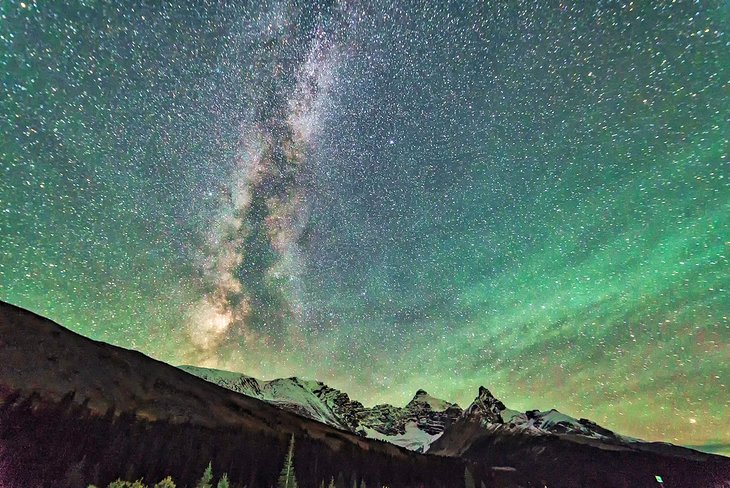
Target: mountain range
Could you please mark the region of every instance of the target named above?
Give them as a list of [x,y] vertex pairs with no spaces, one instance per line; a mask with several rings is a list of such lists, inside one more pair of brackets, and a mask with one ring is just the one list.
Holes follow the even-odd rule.
[[281,408],[340,429],[368,438],[382,440],[419,452],[427,451],[432,442],[442,435],[446,427],[455,421],[464,412],[459,406],[430,396],[423,390],[419,390],[406,406],[400,407],[384,404],[368,408],[358,401],[350,399],[348,395],[321,382],[304,380],[295,377],[263,381],[238,373],[191,366],[180,366],[182,370],[223,387],[268,402]]
[[645,447],[647,443],[628,437],[619,435],[586,419],[576,419],[553,409],[546,411],[533,410],[522,412],[509,409],[486,388],[482,386],[473,402],[464,410],[457,404],[435,398],[423,390],[418,390],[410,402],[403,407],[382,404],[367,408],[359,401],[350,399],[347,394],[318,381],[305,380],[294,377],[263,381],[243,374],[215,369],[184,365],[180,369],[230,390],[265,401],[280,408],[346,431],[368,438],[382,440],[418,452],[427,452],[431,446],[453,423],[462,418],[477,419],[486,425],[500,425],[520,433],[551,434],[572,438],[576,436],[600,442]]
[[264,382],[241,374],[190,367],[177,368],[134,351],[89,339],[31,312],[0,301],[0,488],[71,487],[104,486],[115,478],[156,480],[172,474],[179,486],[193,486],[209,461],[215,473],[227,472],[234,487],[267,488],[274,486],[292,439],[296,440],[292,463],[301,488],[315,488],[331,479],[337,488],[357,486],[398,488],[547,487],[730,487],[730,459],[663,443],[643,442],[616,434],[587,420],[572,418],[553,410],[520,412],[510,410],[483,387],[474,402],[465,409],[419,390],[405,407],[380,405],[368,408],[322,383],[291,378]]

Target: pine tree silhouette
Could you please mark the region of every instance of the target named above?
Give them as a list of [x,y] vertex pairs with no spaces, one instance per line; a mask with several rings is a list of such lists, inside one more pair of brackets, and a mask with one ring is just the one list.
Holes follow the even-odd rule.
[[176,488],[176,485],[173,480],[172,477],[168,476],[167,477],[161,480],[152,487],[155,488]]
[[229,488],[230,484],[229,483],[228,477],[226,473],[224,473],[217,483],[217,488]]
[[212,488],[212,480],[213,476],[212,471],[212,467],[211,463],[209,463],[203,474],[203,475],[196,485],[196,488]]
[[288,453],[278,481],[278,488],[298,488],[298,486],[295,475],[293,463],[294,447],[295,441],[293,433],[289,445]]
[[474,477],[467,467],[465,467],[465,472],[464,476],[465,480],[465,488],[476,488]]

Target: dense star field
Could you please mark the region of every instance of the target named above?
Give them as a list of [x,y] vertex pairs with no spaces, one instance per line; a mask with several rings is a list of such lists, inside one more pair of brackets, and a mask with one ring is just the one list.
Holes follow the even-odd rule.
[[0,298],[51,318],[87,336],[140,351],[173,364],[196,364],[240,371],[261,378],[300,376],[322,380],[364,402],[406,403],[418,389],[468,406],[482,383],[513,409],[552,408],[596,421],[619,432],[730,453],[730,269],[727,256],[730,231],[730,4],[724,1],[478,2],[153,2],[6,0],[0,7]]

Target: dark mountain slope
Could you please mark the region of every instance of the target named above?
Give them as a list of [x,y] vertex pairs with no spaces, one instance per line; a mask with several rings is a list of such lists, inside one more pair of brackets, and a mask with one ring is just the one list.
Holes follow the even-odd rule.
[[463,484],[464,464],[458,459],[422,456],[383,442],[369,440],[281,410],[262,401],[232,392],[136,352],[87,339],[31,312],[0,302],[0,487],[85,486],[89,483],[104,484],[119,476],[129,479],[145,476],[149,482],[170,474],[183,486],[192,484],[210,459],[216,472],[227,471],[233,480],[252,488],[272,485],[282,464],[290,435],[296,438],[295,467],[302,487],[318,486],[321,480],[342,475],[350,487],[355,479],[364,479],[368,485],[449,487]]

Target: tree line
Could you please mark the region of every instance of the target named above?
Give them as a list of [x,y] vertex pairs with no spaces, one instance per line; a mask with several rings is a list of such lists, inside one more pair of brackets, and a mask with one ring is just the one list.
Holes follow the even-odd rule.
[[[299,488],[294,465],[295,441],[295,436],[292,434],[285,460],[277,481],[276,488]],[[144,483],[142,479],[131,482],[119,479],[109,484],[106,488],[177,488],[173,478],[168,476],[150,487]],[[194,488],[213,488],[213,478],[212,463],[209,463],[202,476]],[[340,472],[336,482],[334,476],[330,477],[329,481],[326,485],[324,479],[320,481],[319,488],[346,488],[344,476]],[[464,480],[464,488],[476,488],[475,480],[469,469],[465,467]],[[230,488],[230,483],[225,472],[218,480],[214,488]],[[366,483],[362,478],[359,482],[354,478],[352,488],[368,488]],[[93,485],[89,485],[88,488],[98,488]],[[386,484],[380,488],[389,488]],[[482,481],[481,488],[486,488]]]
[[[364,449],[335,433],[313,438],[304,430],[297,434],[295,447],[292,434],[278,431],[277,419],[264,419],[265,426],[248,428],[244,431],[224,428],[212,428],[186,422],[176,423],[138,419],[133,412],[117,412],[111,409],[103,415],[93,414],[86,403],[76,403],[71,393],[56,403],[45,402],[36,393],[26,397],[3,393],[4,400],[0,405],[0,486],[79,488],[92,486],[122,488],[145,486],[142,479],[159,488],[196,487],[209,466],[212,473],[228,473],[222,487],[239,488],[270,488],[281,485],[284,474],[284,487],[331,488],[451,488],[464,486],[464,460],[377,448],[377,443],[370,443],[370,448]],[[488,473],[472,468],[478,487],[481,480],[488,480]],[[217,488],[223,476],[210,480],[210,488]],[[290,468],[288,477],[281,466]]]

